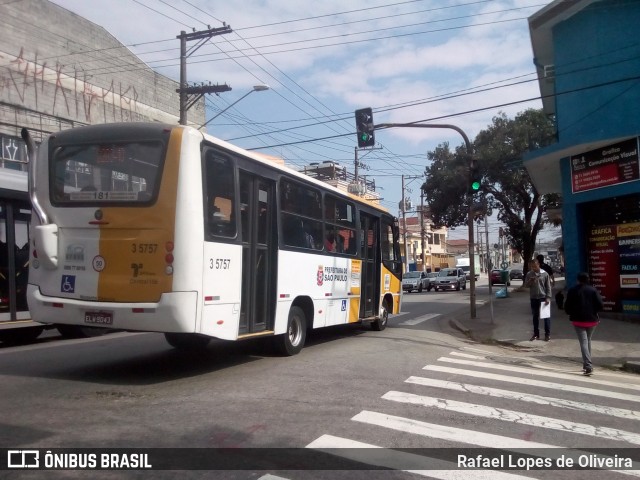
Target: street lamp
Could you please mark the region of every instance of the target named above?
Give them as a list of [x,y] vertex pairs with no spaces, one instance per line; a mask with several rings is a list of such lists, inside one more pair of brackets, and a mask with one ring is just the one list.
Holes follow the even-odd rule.
[[199,128],[203,128],[216,118],[225,112],[247,96],[255,91],[262,91],[269,90],[269,86],[265,84],[261,84],[253,87],[254,88],[225,108],[199,127]]

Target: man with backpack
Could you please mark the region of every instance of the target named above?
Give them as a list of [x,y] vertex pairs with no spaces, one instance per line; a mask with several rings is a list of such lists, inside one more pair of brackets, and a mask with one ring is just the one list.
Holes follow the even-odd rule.
[[577,275],[578,283],[568,290],[566,299],[564,303],[564,308],[574,326],[579,341],[583,362],[583,371],[586,376],[593,374],[593,368],[591,356],[591,339],[599,320],[598,312],[603,310],[604,306],[602,298],[597,290],[589,284],[589,277],[587,273],[582,272]]

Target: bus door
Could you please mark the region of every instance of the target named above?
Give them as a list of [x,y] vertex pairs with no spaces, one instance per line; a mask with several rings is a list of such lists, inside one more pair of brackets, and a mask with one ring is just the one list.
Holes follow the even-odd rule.
[[239,336],[273,329],[275,308],[276,262],[277,244],[275,240],[275,221],[276,217],[275,202],[275,182],[240,170],[240,209],[242,249],[242,292],[240,313]]
[[28,241],[28,228],[30,217],[30,205],[25,202],[0,202],[0,322],[29,319],[26,297],[26,291],[28,280],[29,246]]
[[380,270],[380,264],[378,256],[378,246],[379,219],[375,217],[360,213],[360,256],[362,260],[360,313],[360,318],[366,318],[374,316],[378,314],[378,305]]

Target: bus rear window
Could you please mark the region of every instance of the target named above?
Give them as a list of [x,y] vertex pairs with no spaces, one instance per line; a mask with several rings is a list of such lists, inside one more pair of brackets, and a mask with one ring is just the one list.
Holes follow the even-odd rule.
[[109,143],[61,146],[54,150],[51,163],[52,172],[50,189],[52,204],[83,205],[94,203],[106,204],[137,203],[151,203],[160,181],[164,147],[162,142],[146,141],[145,142]]

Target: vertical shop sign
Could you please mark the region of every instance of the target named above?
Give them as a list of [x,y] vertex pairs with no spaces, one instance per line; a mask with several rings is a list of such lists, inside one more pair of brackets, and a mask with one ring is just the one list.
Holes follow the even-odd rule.
[[617,245],[617,233],[615,224],[608,226],[603,226],[593,227],[590,232],[589,239],[589,273],[591,280],[593,286],[598,289],[603,298],[605,306],[605,311],[619,311],[620,308],[619,273]]
[[622,312],[632,314],[640,314],[640,223],[631,223],[627,224],[617,225],[620,272],[620,282],[621,302]]
[[572,186],[572,192],[576,193],[594,189],[628,182],[640,179],[640,166],[638,152],[638,137],[574,156],[570,158]]
[[629,314],[640,314],[640,223],[623,224],[599,226],[591,228],[588,240],[589,246],[589,272],[593,286],[597,288],[603,297],[605,307],[605,311],[618,312]]

